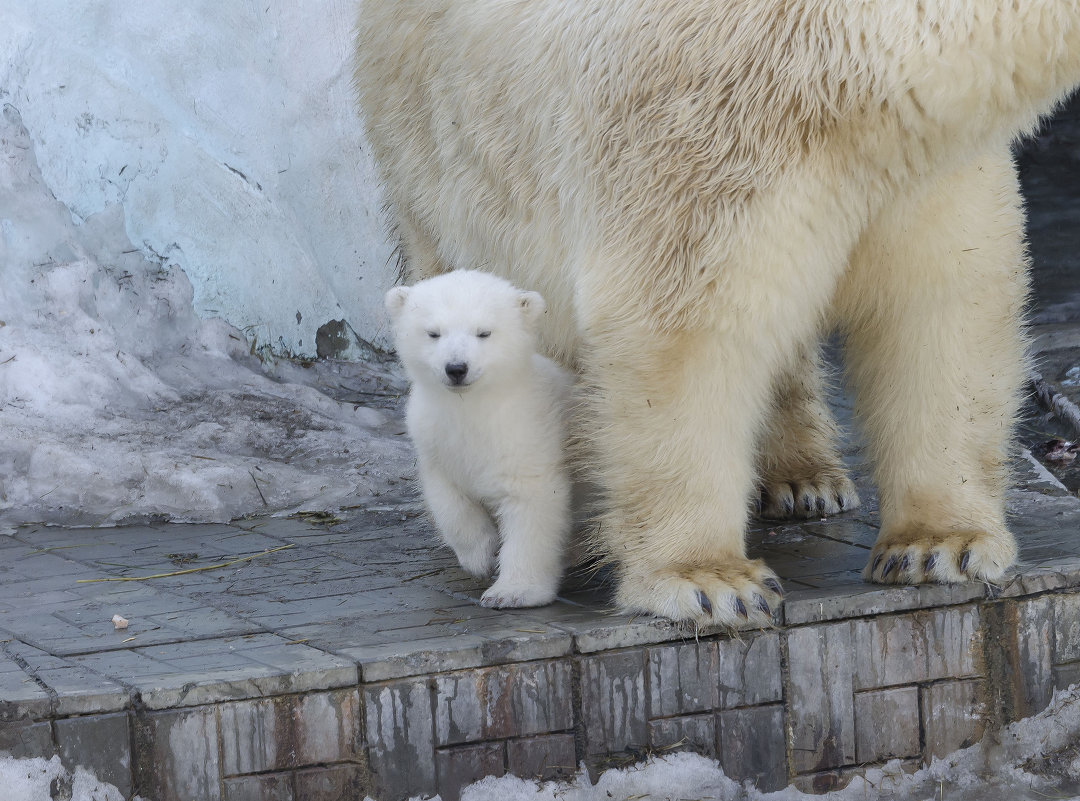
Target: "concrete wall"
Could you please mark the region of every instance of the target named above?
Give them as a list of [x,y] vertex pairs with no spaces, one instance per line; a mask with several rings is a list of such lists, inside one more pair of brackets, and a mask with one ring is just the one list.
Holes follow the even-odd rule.
[[138,248],[183,268],[195,287],[194,307],[201,316],[222,316],[263,345],[298,354],[315,355],[317,331],[331,321],[343,320],[364,339],[385,345],[381,296],[392,280],[390,248],[383,235],[379,194],[351,99],[348,57],[356,0],[312,0],[302,3],[197,0],[130,3],[119,0],[16,0],[0,4],[0,105],[14,105],[31,134],[48,187],[79,222],[113,205],[122,205],[128,235]]

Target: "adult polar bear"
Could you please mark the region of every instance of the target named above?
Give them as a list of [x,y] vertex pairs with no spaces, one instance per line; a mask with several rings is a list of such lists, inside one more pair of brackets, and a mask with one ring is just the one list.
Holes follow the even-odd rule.
[[[1005,459],[1023,371],[1022,309],[1027,291],[1022,211],[1008,145],[1080,79],[1080,4],[1075,0],[921,0],[373,0],[360,10],[355,85],[410,272],[418,278],[456,267],[493,269],[546,296],[551,312],[545,335],[552,351],[578,366],[592,391],[586,424],[607,502],[600,535],[619,572],[618,603],[675,619],[725,623],[764,619],[780,588],[769,568],[746,557],[744,534],[759,438],[777,477],[816,486],[825,501],[849,491],[829,443],[812,345],[826,325],[839,325],[880,492],[882,526],[866,575],[885,582],[996,580],[1014,560],[1017,547],[1004,522]],[[766,410],[779,387],[778,427],[767,427]]]

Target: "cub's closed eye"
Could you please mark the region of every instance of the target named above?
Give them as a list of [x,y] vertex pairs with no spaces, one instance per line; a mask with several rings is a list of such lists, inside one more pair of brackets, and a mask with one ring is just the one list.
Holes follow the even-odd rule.
[[477,333],[477,338],[488,338],[491,334],[491,330],[484,330]]
[[437,339],[440,337],[440,333],[435,331],[427,331],[427,335],[431,338],[433,339]]

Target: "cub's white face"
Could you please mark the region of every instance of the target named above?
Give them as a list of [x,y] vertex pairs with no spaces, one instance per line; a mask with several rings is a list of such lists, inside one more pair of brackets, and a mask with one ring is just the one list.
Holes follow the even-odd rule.
[[457,271],[420,282],[412,287],[396,287],[386,295],[386,304],[393,320],[398,353],[413,383],[440,386],[454,392],[462,392],[476,386],[496,386],[506,380],[512,380],[515,372],[528,368],[536,346],[536,322],[545,309],[543,300],[537,293],[520,291],[496,276],[476,271]]

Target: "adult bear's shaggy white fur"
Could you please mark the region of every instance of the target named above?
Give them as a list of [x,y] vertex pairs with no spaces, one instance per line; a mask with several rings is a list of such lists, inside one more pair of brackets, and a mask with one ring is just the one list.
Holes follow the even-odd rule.
[[407,428],[416,448],[422,492],[442,538],[455,552],[462,567],[475,575],[488,576],[498,560],[498,579],[482,596],[482,604],[495,607],[540,606],[554,600],[563,571],[564,549],[571,526],[571,486],[564,450],[573,379],[567,371],[536,352],[537,328],[546,308],[540,294],[518,290],[498,276],[476,271],[457,271],[389,291],[385,302],[393,320],[397,350],[412,382],[406,413]]
[[[1005,459],[1023,370],[1021,315],[1027,286],[1021,208],[1008,144],[1080,79],[1080,6],[1075,0],[871,2],[831,0],[381,0],[362,7],[356,42],[357,93],[410,271],[417,278],[457,267],[507,265],[513,281],[540,289],[550,306],[546,345],[582,372],[593,404],[585,420],[607,504],[600,535],[618,568],[620,604],[677,619],[730,623],[766,616],[780,589],[767,567],[746,557],[743,535],[755,474],[755,445],[765,438],[764,467],[801,472],[789,477],[804,498],[843,499],[848,488],[826,437],[832,429],[820,402],[813,343],[827,323],[840,326],[881,493],[882,528],[866,576],[888,582],[996,580],[1017,552],[1004,520]],[[777,386],[786,402],[778,418],[791,428],[766,430],[766,413]],[[795,429],[805,420],[822,421],[807,433]]]

